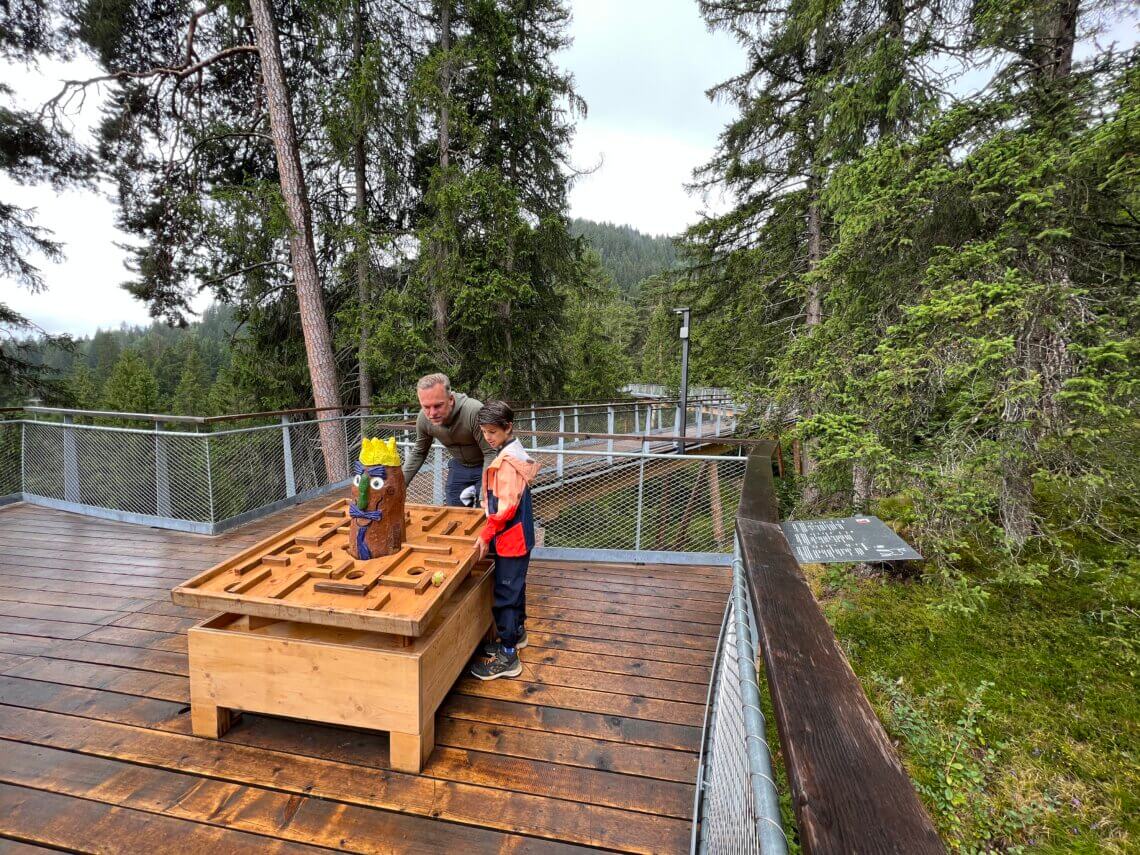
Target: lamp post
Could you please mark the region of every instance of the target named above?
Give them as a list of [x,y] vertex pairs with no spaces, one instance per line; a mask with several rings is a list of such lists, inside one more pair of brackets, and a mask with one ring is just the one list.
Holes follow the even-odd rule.
[[677,454],[684,454],[684,440],[686,433],[688,393],[688,367],[690,332],[690,307],[679,307],[671,310],[675,314],[681,315],[681,325],[679,335],[682,345],[682,357],[679,418],[678,417],[680,439],[677,445]]

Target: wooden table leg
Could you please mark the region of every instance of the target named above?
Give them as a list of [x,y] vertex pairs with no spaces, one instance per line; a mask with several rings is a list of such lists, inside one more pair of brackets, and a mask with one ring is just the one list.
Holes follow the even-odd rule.
[[434,715],[432,715],[420,733],[403,733],[394,731],[390,732],[390,762],[393,769],[404,772],[419,773],[429,757],[434,747]]
[[210,738],[218,738],[225,734],[233,724],[237,717],[234,711],[228,708],[220,707],[206,703],[192,701],[191,710],[192,730],[195,736]]

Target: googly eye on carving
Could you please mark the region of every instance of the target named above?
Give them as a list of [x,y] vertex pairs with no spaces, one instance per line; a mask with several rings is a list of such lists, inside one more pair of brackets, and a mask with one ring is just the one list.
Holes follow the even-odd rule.
[[379,490],[383,487],[384,483],[384,479],[378,476],[371,478],[370,483],[371,490]]
[[358,488],[360,485],[361,475],[357,474],[352,479],[353,486]]

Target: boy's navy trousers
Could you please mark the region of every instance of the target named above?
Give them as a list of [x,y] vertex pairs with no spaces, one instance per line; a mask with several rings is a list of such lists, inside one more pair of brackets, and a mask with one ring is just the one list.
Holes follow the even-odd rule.
[[526,593],[526,577],[530,559],[528,554],[520,557],[509,557],[495,556],[493,601],[492,608],[495,624],[502,644],[509,648],[515,647],[525,625],[526,615],[525,601]]

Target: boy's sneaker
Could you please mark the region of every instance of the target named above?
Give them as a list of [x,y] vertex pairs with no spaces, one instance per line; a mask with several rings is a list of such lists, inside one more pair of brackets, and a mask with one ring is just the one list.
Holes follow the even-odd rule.
[[515,677],[521,675],[522,667],[516,651],[508,654],[501,645],[496,644],[492,655],[483,658],[474,665],[470,670],[471,675],[481,680],[491,680],[503,677]]
[[[497,639],[496,641],[484,643],[481,649],[482,655],[486,657],[493,655],[494,649],[501,646],[501,640]],[[516,643],[516,650],[524,648],[528,646],[528,639],[525,627]]]

